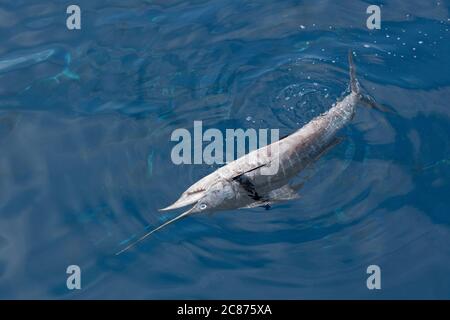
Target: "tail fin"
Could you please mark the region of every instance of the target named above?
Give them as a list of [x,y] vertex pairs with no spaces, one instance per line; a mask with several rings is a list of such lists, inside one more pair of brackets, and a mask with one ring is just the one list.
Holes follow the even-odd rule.
[[371,108],[376,109],[383,112],[395,113],[394,111],[387,108],[379,104],[371,97],[360,92],[360,86],[355,73],[356,72],[355,67],[353,60],[353,54],[352,50],[349,50],[348,55],[349,66],[350,80],[350,87],[352,92],[357,94],[359,98],[360,103],[361,103],[367,107]]
[[358,81],[356,77],[356,73],[355,66],[353,60],[353,54],[352,50],[349,50],[348,53],[349,70],[350,78],[350,87],[352,92],[359,94],[360,90],[359,82]]

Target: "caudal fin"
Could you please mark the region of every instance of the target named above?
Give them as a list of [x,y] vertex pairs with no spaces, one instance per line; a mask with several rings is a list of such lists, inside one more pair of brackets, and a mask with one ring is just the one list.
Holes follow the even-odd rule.
[[348,53],[349,70],[350,78],[350,87],[352,92],[359,94],[360,90],[359,82],[358,81],[356,77],[356,71],[355,66],[353,60],[353,54],[352,50],[349,50]]
[[365,94],[361,93],[361,89],[358,81],[356,77],[356,71],[355,66],[353,60],[353,54],[352,50],[349,50],[348,53],[349,70],[350,78],[350,85],[351,91],[357,94],[359,98],[359,102],[365,106],[371,108],[376,109],[380,111],[385,112],[395,113],[394,111],[387,108],[379,104],[371,97]]

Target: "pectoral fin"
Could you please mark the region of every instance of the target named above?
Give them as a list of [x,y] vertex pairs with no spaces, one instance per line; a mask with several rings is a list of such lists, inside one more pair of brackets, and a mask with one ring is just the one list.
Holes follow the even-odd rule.
[[259,207],[263,207],[267,209],[271,207],[272,202],[268,201],[256,201],[244,207],[240,208],[241,209],[247,209]]
[[298,199],[299,197],[298,193],[291,186],[287,184],[277,189],[273,190],[267,194],[264,198],[273,203],[274,202],[286,201],[291,200]]
[[278,202],[291,200],[298,199],[299,195],[295,189],[289,185],[285,185],[277,189],[273,190],[267,194],[261,197],[256,201],[242,208],[246,208],[264,207],[268,210],[272,204]]

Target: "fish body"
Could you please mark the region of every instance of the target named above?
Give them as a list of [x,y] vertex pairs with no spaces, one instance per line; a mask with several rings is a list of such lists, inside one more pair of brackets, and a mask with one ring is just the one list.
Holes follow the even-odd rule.
[[206,194],[213,192],[217,198],[218,192],[210,188],[218,182],[222,190],[224,201],[217,205],[212,207],[208,205],[205,210],[214,211],[256,206],[255,202],[259,201],[263,204],[277,202],[277,198],[270,197],[270,192],[282,188],[288,192],[287,185],[291,179],[327,150],[338,142],[336,136],[339,131],[350,122],[356,111],[356,107],[362,96],[359,89],[359,85],[355,77],[353,61],[350,53],[349,58],[350,68],[351,92],[340,101],[334,104],[330,109],[312,120],[304,126],[288,136],[273,143],[255,150],[227,164],[201,179],[188,188],[175,203],[161,210],[171,210],[186,206],[200,201]]
[[158,230],[182,218],[192,214],[211,212],[241,208],[251,208],[261,206],[268,206],[274,203],[294,199],[298,197],[296,190],[289,183],[291,179],[313,162],[329,149],[338,143],[337,133],[351,121],[356,111],[357,104],[361,102],[367,106],[384,110],[373,101],[360,93],[360,88],[355,75],[352,53],[349,51],[350,79],[350,93],[336,103],[328,110],[285,138],[255,150],[227,164],[201,179],[188,188],[175,203],[161,210],[165,211],[193,205],[190,209],[146,234],[136,241],[120,251],[119,254]]

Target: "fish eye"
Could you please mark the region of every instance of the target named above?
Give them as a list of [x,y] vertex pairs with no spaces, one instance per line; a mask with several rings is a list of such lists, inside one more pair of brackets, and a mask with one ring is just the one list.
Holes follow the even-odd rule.
[[199,210],[204,210],[208,207],[207,206],[205,203],[201,203],[203,204],[200,204],[199,208],[201,209]]

